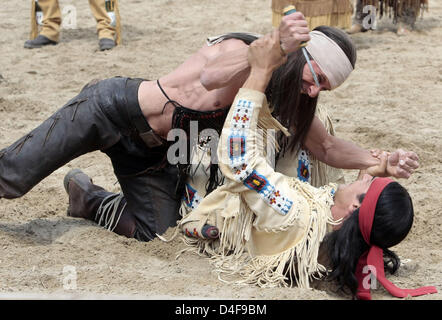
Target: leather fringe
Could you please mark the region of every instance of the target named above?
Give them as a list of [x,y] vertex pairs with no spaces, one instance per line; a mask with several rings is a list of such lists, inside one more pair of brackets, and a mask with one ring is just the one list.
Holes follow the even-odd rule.
[[[254,214],[238,196],[239,208],[233,212],[222,211],[221,215],[223,219],[220,230],[220,238],[214,241],[209,241],[192,237],[184,236],[183,240],[189,248],[182,250],[179,254],[186,252],[192,252],[203,256],[210,257],[210,263],[214,266],[214,270],[218,275],[219,280],[226,283],[240,285],[257,285],[261,287],[286,287],[296,285],[301,288],[309,288],[311,279],[320,279],[327,271],[325,267],[318,262],[318,257],[320,244],[327,231],[327,224],[334,224],[329,208],[331,204],[327,201],[329,189],[325,188],[322,193],[313,193],[310,187],[296,179],[292,179],[292,188],[297,189],[311,204],[312,213],[309,213],[309,220],[304,237],[294,246],[278,254],[252,256],[248,250],[248,242],[250,238],[254,220]],[[283,226],[279,230],[266,230],[275,233],[285,230],[287,226]]]

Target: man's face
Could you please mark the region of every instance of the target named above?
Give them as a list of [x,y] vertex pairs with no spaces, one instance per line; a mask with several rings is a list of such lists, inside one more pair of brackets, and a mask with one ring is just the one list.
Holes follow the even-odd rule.
[[333,216],[335,220],[343,218],[340,224],[334,227],[335,230],[340,228],[343,222],[358,208],[359,208],[362,202],[362,198],[367,192],[374,178],[370,175],[364,174],[361,179],[349,184],[340,185],[336,193],[335,198],[335,205],[332,209]]
[[302,79],[302,88],[301,92],[308,95],[313,98],[317,96],[321,90],[331,90],[331,87],[329,81],[322,71],[316,63],[315,61],[311,60],[312,66],[318,78],[319,84],[320,84],[320,88],[317,87],[315,83],[314,78],[307,63],[304,65]]
[[[339,186],[340,194],[344,202],[350,205],[351,204],[359,201],[358,199],[359,195],[364,194],[367,192],[373,180],[373,176],[368,174],[364,174],[361,179],[348,184],[342,185]],[[356,206],[352,211],[360,206]]]

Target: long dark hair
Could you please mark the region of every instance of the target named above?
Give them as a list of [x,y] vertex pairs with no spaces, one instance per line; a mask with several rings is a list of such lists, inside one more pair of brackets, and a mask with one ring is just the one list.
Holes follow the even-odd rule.
[[[289,54],[287,62],[274,72],[266,91],[266,94],[270,104],[274,107],[273,115],[285,126],[289,129],[292,134],[289,145],[286,137],[281,137],[280,145],[285,146],[284,150],[293,151],[302,146],[309,130],[315,114],[318,97],[312,98],[306,94],[301,94],[302,82],[302,75],[306,60],[301,49]],[[339,45],[346,55],[354,68],[357,56],[355,47],[351,39],[346,33],[339,29],[327,26],[318,26],[315,30],[323,33]],[[309,60],[313,60],[309,53]]]
[[[401,242],[407,235],[412,226],[414,213],[412,201],[406,189],[396,182],[387,185],[380,195],[376,207],[370,238],[370,243],[383,249],[384,255],[384,268],[392,274],[396,272],[400,264],[400,260],[396,254],[388,249],[389,248]],[[357,291],[358,284],[355,274],[357,263],[359,258],[364,252],[368,250],[368,246],[363,238],[359,228],[359,208],[353,212],[349,218],[344,221],[340,229],[332,232],[324,239],[324,243],[330,262],[331,271],[328,275],[328,280],[336,280],[340,289],[347,294],[349,289],[354,298]]]
[[[289,55],[286,63],[274,71],[265,92],[267,100],[274,109],[273,114],[283,125],[291,131],[292,135],[289,141],[285,136],[280,135],[279,140],[279,144],[282,148],[281,152],[278,156],[282,155],[285,150],[294,151],[296,147],[299,148],[303,144],[314,117],[318,98],[312,98],[305,94],[301,94],[303,70],[306,60],[301,50],[297,50]],[[322,32],[338,44],[347,56],[354,68],[356,60],[356,50],[354,45],[348,35],[340,29],[326,26],[319,26],[313,30]],[[234,39],[240,40],[249,46],[258,37],[249,33],[229,33],[223,36],[223,40]],[[216,174],[217,166],[211,166],[211,177],[207,190],[208,193],[215,189],[218,184],[212,179]],[[310,60],[314,59],[309,55]]]
[[[289,142],[285,137],[281,137],[280,144],[285,150],[294,151],[296,147],[301,147],[304,142],[309,129],[313,120],[315,114],[318,97],[312,98],[306,94],[301,94],[303,69],[306,63],[306,60],[301,50],[297,50],[289,55],[286,63],[274,71],[265,93],[270,105],[274,108],[273,114],[284,126],[290,130],[293,136]],[[325,26],[320,26],[313,29],[323,33],[339,45],[346,55],[354,68],[357,56],[355,47],[349,36],[341,30],[333,27]],[[229,33],[224,40],[235,38],[241,40],[248,45],[258,38],[254,35],[242,33]],[[308,54],[310,60],[314,59]]]

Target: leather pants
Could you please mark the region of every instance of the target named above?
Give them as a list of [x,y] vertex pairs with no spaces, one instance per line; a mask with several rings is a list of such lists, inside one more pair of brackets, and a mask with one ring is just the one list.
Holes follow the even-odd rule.
[[[107,154],[111,160],[122,191],[122,199],[119,205],[124,209],[119,223],[125,223],[126,227],[113,229],[118,233],[144,241],[148,241],[154,238],[156,233],[162,234],[179,219],[179,210],[180,198],[175,192],[178,181],[178,169],[166,162],[167,145],[149,147],[139,138],[137,130],[129,116],[135,112],[141,114],[137,93],[141,79],[134,79],[117,77],[93,82],[84,87],[81,92],[67,103],[39,126],[8,147],[0,151],[0,198],[16,198],[25,194],[43,179],[68,162],[86,153],[99,150]],[[110,192],[98,192],[90,195],[94,200],[95,205],[87,210],[95,211]],[[90,219],[94,220],[95,212],[91,212]]]

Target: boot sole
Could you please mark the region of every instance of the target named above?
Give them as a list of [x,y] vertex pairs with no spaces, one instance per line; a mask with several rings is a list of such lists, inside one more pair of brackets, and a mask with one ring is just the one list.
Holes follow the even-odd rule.
[[56,43],[48,43],[46,44],[36,45],[24,44],[24,48],[31,49],[37,48],[41,48],[45,46],[50,46],[50,45],[54,46],[58,44]]
[[109,45],[107,46],[102,46],[98,49],[101,51],[105,51],[113,49],[115,46],[116,45],[111,46]]

